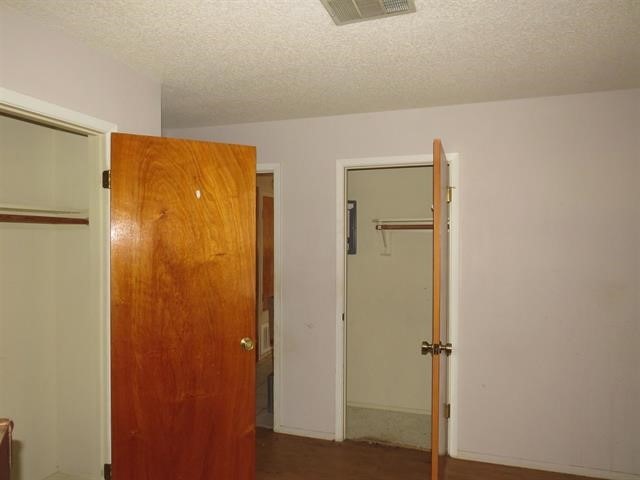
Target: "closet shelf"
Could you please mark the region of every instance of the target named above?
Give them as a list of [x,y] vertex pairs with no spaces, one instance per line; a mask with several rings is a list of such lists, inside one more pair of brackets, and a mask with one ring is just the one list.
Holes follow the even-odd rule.
[[54,208],[44,208],[39,206],[10,204],[0,203],[0,223],[17,223],[40,224],[62,224],[89,225],[88,211],[84,210]]

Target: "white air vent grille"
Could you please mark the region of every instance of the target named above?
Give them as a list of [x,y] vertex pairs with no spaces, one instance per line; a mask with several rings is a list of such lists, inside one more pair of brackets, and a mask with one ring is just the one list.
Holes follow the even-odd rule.
[[416,11],[414,0],[321,0],[321,1],[337,25],[341,25],[356,22],[415,12]]

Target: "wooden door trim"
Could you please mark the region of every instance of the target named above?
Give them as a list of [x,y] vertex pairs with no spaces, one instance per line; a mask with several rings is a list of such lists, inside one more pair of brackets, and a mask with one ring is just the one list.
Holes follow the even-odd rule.
[[282,416],[281,407],[285,393],[282,388],[283,357],[284,353],[282,346],[282,331],[284,327],[284,321],[282,317],[282,220],[282,168],[279,163],[257,163],[256,168],[256,173],[271,173],[273,177],[273,317],[273,418],[273,431],[279,433],[287,433],[282,425]]
[[[433,166],[433,154],[417,155],[340,159],[336,159],[336,323],[335,406],[335,429],[332,439],[339,441],[344,440],[345,417],[346,341],[342,316],[345,312],[346,288],[345,218],[344,213],[346,206],[346,173],[348,169],[414,166]],[[459,289],[459,200],[460,196],[459,181],[459,167],[460,155],[456,153],[446,153],[449,163],[450,183],[454,188],[453,200],[450,206],[450,281],[449,304],[449,338],[452,343],[457,342],[457,336]],[[448,397],[453,405],[457,405],[457,381],[456,358],[453,354],[448,360]],[[452,414],[449,420],[448,453],[453,456],[457,455],[457,409],[452,406]],[[416,351],[419,355],[420,339],[416,339]]]

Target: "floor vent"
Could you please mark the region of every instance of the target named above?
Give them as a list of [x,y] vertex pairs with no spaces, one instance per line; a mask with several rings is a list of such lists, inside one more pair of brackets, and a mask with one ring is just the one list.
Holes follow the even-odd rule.
[[330,14],[336,25],[343,25],[351,23],[382,18],[403,14],[416,12],[414,0],[320,0]]

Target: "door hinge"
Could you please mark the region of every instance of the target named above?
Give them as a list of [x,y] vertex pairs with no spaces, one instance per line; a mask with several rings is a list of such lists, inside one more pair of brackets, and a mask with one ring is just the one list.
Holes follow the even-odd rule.
[[102,173],[102,187],[106,189],[110,189],[111,187],[111,170],[104,170]]
[[104,464],[104,471],[103,469],[104,474],[103,475],[105,480],[112,480],[111,469],[111,464]]
[[444,405],[444,417],[447,419],[449,419],[451,415],[451,404],[448,403]]
[[433,355],[439,355],[443,353],[447,356],[451,355],[453,349],[451,343],[441,344],[443,343],[436,344],[432,344],[427,341],[423,341],[421,344],[421,354],[424,355],[430,354]]

